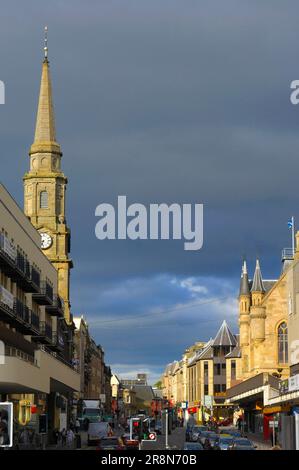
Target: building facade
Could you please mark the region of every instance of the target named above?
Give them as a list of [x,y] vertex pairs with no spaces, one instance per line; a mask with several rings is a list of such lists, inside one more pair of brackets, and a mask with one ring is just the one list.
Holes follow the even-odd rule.
[[65,321],[63,300],[59,297],[57,271],[40,249],[40,236],[5,188],[0,184],[0,342],[3,355],[0,366],[0,396],[14,402],[15,414],[20,425],[35,423],[39,414],[48,413],[49,429],[60,428],[70,418],[72,393],[79,390],[79,376],[73,367],[72,358],[73,328]]
[[218,421],[228,418],[233,419],[233,408],[226,401],[226,390],[234,383],[238,382],[241,378],[241,358],[238,337],[232,333],[225,321],[224,321],[215,337],[207,342],[198,342],[186,349],[181,361],[175,361],[167,366],[162,378],[163,388],[163,397],[168,400],[170,406],[176,408],[178,416],[183,417],[188,421],[190,414],[198,423],[209,419],[213,415]]

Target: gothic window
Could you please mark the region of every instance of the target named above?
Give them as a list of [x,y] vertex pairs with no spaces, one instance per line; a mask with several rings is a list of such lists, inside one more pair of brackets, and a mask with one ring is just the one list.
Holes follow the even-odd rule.
[[278,330],[278,362],[284,364],[288,363],[288,331],[286,322],[283,322],[279,325]]
[[41,191],[40,196],[40,208],[43,209],[47,209],[48,207],[48,195],[47,191]]

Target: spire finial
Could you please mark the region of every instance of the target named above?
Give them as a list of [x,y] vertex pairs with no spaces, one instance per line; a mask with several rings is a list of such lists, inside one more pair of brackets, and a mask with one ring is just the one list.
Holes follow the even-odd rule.
[[44,31],[44,58],[46,62],[48,59],[48,28],[49,27],[45,26]]

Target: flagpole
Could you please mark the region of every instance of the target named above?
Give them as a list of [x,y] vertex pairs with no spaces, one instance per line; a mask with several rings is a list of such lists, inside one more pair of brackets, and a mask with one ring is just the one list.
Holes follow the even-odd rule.
[[295,255],[295,231],[294,220],[294,216],[292,216],[292,248],[293,258]]

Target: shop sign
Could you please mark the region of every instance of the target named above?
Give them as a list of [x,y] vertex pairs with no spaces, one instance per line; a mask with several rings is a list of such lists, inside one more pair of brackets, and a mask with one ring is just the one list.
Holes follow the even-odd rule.
[[105,404],[106,402],[106,395],[104,394],[100,394],[100,399],[101,403]]
[[197,409],[197,407],[192,407],[188,409],[189,413],[196,413]]
[[213,404],[213,396],[209,395],[204,395],[204,406],[208,408],[212,408]]
[[296,375],[289,377],[288,382],[288,391],[291,392],[299,390],[299,374],[296,374]]
[[279,386],[279,391],[281,394],[286,393],[288,392],[289,388],[289,380],[287,379],[280,381]]

